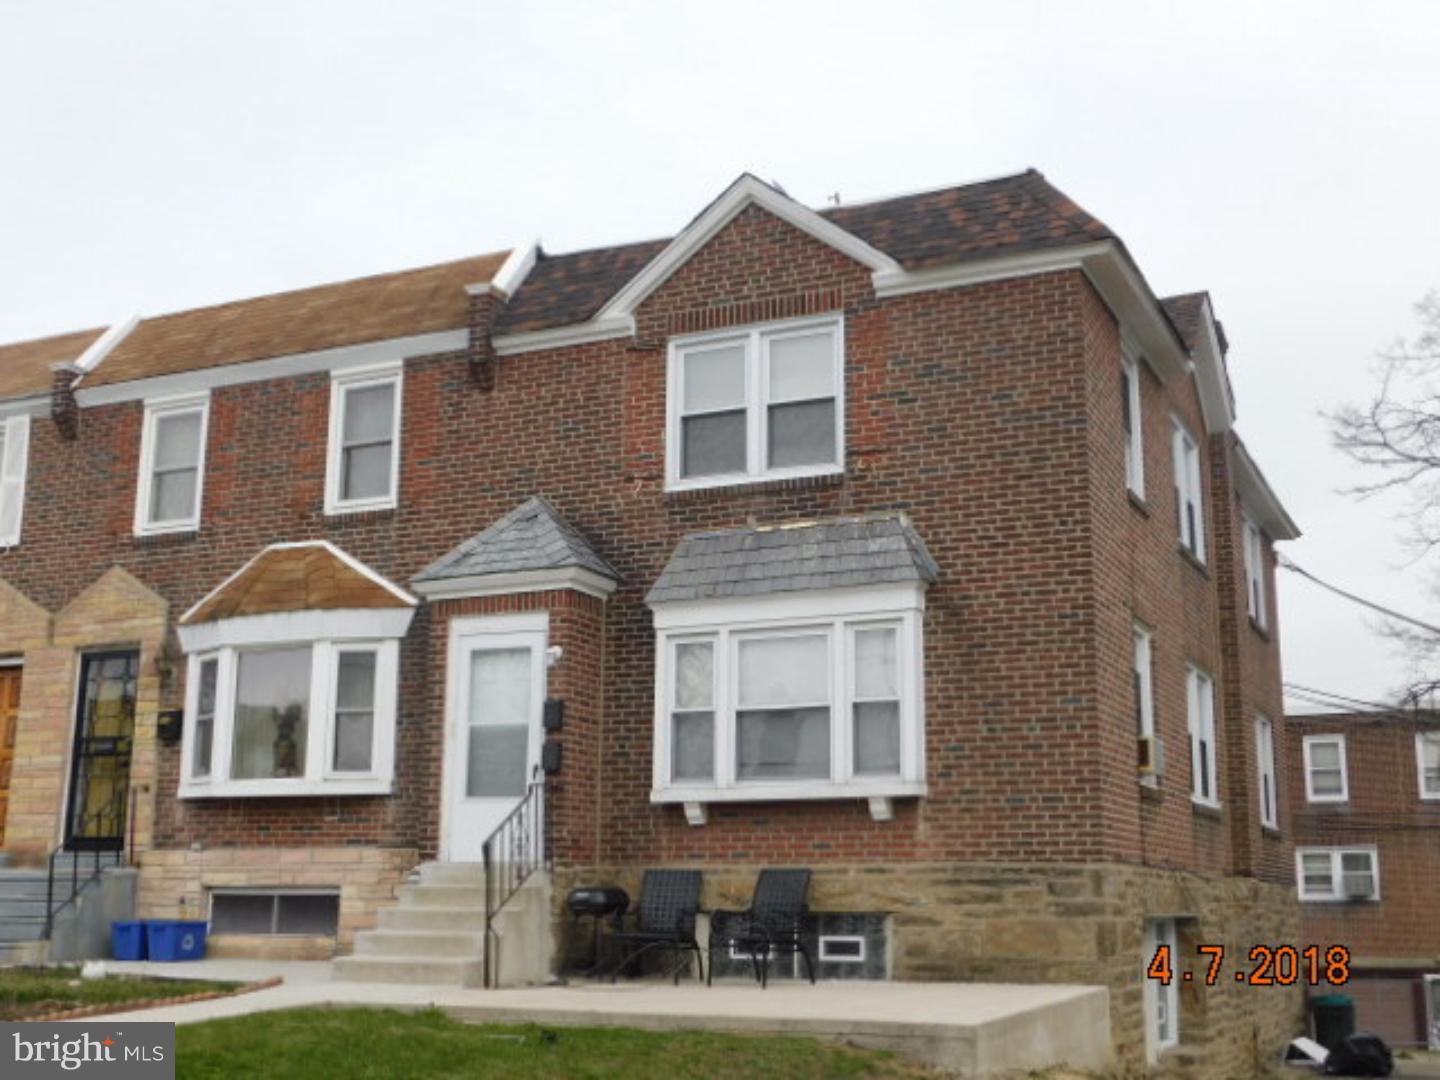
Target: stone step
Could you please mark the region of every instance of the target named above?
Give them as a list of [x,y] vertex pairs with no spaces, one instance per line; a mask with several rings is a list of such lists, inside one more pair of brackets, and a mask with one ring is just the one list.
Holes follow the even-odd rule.
[[358,933],[356,937],[355,954],[362,956],[389,956],[421,959],[438,958],[472,958],[478,960],[483,956],[484,935],[482,931],[468,933],[449,930],[398,930],[389,928]]
[[410,884],[400,886],[396,892],[401,906],[428,907],[475,908],[483,912],[486,900],[484,886],[464,885]]
[[0,914],[0,942],[23,942],[40,940],[44,930],[45,920],[43,912],[37,917],[17,917]]
[[483,965],[479,959],[450,959],[352,955],[335,959],[332,968],[334,978],[340,981],[398,983],[424,985],[480,986],[483,981]]
[[379,914],[379,926],[383,929],[426,931],[450,930],[459,931],[483,931],[485,923],[484,905],[480,907],[449,908],[441,906],[403,906],[380,909]]
[[422,864],[418,869],[419,884],[429,885],[461,885],[475,887],[483,887],[485,880],[484,867],[478,863],[450,863],[430,862]]
[[[0,870],[0,902],[10,899],[37,898],[44,899],[47,893],[48,881],[46,873],[20,870]],[[68,891],[70,883],[68,877],[63,881],[56,881],[57,891],[63,886]]]

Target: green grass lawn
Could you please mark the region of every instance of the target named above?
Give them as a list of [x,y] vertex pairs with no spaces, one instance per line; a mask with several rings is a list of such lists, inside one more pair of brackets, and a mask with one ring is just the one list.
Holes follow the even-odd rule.
[[80,980],[78,967],[20,967],[0,968],[0,1019],[12,1020],[68,1008],[104,1004],[122,1005],[127,1002],[183,996],[200,992],[232,990],[240,984],[225,982],[186,981],[113,975],[99,980]]
[[434,1010],[417,1013],[361,1009],[313,1009],[266,1013],[178,1027],[177,1031],[177,1076],[183,1080],[272,1076],[295,1080],[343,1075],[349,1080],[444,1078],[618,1080],[652,1077],[662,1080],[841,1080],[845,1078],[887,1078],[915,1080],[941,1075],[888,1054],[800,1038],[685,1032],[659,1033],[614,1029],[462,1024]]

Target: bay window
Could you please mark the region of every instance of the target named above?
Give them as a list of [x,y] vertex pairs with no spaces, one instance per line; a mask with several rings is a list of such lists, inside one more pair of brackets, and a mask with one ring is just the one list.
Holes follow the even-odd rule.
[[843,466],[843,335],[841,318],[831,316],[673,340],[670,351],[667,481],[672,488],[698,487],[840,471]]
[[398,656],[398,641],[337,641],[329,639],[294,643],[233,644],[190,656],[183,762],[188,763],[181,787],[181,797],[311,794],[383,794],[391,790]]
[[653,802],[697,802],[900,796],[923,794],[923,719],[920,608],[917,589],[893,588],[848,595],[791,594],[657,607],[657,703]]

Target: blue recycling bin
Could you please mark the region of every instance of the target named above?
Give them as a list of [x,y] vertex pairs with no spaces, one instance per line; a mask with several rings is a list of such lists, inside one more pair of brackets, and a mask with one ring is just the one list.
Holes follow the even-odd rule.
[[114,921],[112,925],[112,957],[117,960],[138,961],[147,959],[147,937],[145,923],[140,921]]
[[147,925],[148,960],[160,962],[175,962],[202,959],[206,950],[207,926],[205,921],[183,920],[149,920]]

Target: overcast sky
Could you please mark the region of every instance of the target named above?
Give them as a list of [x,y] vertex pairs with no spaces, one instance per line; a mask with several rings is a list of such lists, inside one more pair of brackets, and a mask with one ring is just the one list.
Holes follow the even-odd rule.
[[[1332,448],[1319,411],[1367,393],[1374,351],[1413,327],[1411,304],[1440,281],[1440,4],[1291,2],[1117,3],[764,3],[680,4],[410,2],[0,0],[0,340],[13,340],[508,247],[539,237],[552,252],[675,233],[740,171],[751,170],[814,206],[836,191],[847,201],[1035,168],[1122,235],[1159,294],[1209,288],[1229,334],[1240,430],[1307,536],[1286,550],[1312,572],[1423,617],[1439,617],[1431,567],[1407,565],[1394,503],[1359,503],[1339,491],[1357,476]],[[1281,613],[1287,680],[1365,698],[1379,698],[1402,681],[1406,670],[1361,610],[1293,579],[1282,582]]]

